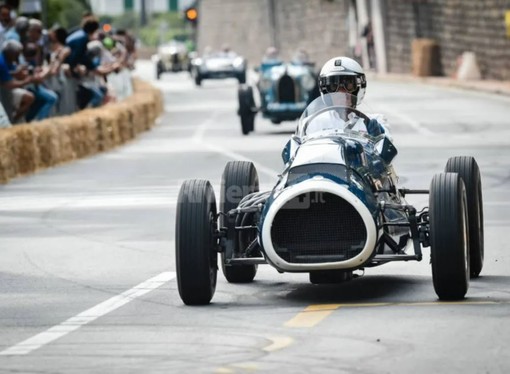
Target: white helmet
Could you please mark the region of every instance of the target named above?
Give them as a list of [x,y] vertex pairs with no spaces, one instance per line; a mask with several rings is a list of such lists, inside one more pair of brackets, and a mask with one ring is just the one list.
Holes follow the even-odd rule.
[[366,79],[363,69],[359,63],[352,59],[344,56],[339,56],[328,60],[323,66],[319,75],[319,87],[321,94],[324,94],[336,92],[342,88],[348,93],[354,95],[357,99],[355,104],[360,104],[364,96],[366,87]]

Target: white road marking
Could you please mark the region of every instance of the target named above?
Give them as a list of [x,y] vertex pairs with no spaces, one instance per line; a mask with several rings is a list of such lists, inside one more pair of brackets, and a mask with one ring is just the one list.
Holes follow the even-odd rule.
[[209,126],[217,121],[217,117],[219,116],[220,112],[216,111],[208,119],[202,122],[194,132],[192,137],[192,141],[196,143],[202,143],[202,141],[204,133]]
[[217,145],[213,145],[206,141],[203,141],[203,136],[208,127],[215,122],[216,118],[221,112],[216,111],[212,116],[200,124],[193,134],[191,139],[195,144],[199,144],[215,152],[219,153],[235,160],[249,161],[253,163],[258,171],[260,171],[272,177],[274,177],[280,173],[274,169],[268,168],[257,162],[239,153],[233,152],[226,148]]
[[381,109],[381,113],[384,113],[401,120],[411,126],[414,130],[423,135],[434,135],[434,133],[428,129],[423,126],[419,121],[411,117],[404,114],[400,111],[394,109],[385,104],[380,106]]
[[172,272],[164,272],[154,277],[149,279],[130,289],[99,304],[57,325],[50,328],[45,331],[0,352],[0,355],[6,356],[15,355],[26,355],[62,337],[99,318],[156,289],[175,278],[176,273]]
[[258,171],[260,171],[272,177],[276,177],[280,172],[270,168],[266,167],[259,163],[239,153],[231,151],[223,147],[218,146],[210,144],[204,142],[203,145],[213,151],[224,155],[235,160],[249,161],[253,163]]

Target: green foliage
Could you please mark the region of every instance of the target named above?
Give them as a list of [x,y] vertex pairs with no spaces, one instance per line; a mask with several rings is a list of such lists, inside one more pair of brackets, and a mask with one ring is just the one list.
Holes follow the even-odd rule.
[[90,10],[90,8],[86,0],[47,0],[47,26],[50,27],[57,23],[66,28],[70,28],[79,26],[82,16],[85,11]]
[[144,46],[157,46],[160,42],[165,43],[172,39],[187,40],[191,38],[191,31],[183,19],[181,13],[177,12],[171,12],[152,15],[148,22],[147,26],[140,28],[140,18],[139,14],[130,12],[115,18],[111,19],[112,26],[117,29],[122,28],[130,30],[135,33]]

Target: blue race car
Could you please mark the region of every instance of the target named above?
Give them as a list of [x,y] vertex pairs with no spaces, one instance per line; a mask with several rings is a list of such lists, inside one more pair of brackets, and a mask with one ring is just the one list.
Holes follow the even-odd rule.
[[259,78],[255,88],[259,94],[260,107],[256,106],[254,95],[254,87],[247,85],[239,85],[238,94],[239,108],[238,112],[240,116],[242,133],[246,135],[253,131],[256,113],[260,111],[264,118],[268,118],[273,124],[278,124],[284,121],[298,120],[307,105],[319,95],[317,75],[311,63],[284,63],[280,61],[265,62],[258,68]]
[[[217,258],[220,253],[222,271],[230,283],[244,283],[253,281],[259,264],[269,264],[281,272],[307,272],[312,283],[337,283],[355,278],[354,271],[382,265],[394,261],[419,261],[423,258],[422,247],[430,247],[432,275],[435,292],[441,300],[457,300],[465,297],[471,277],[477,277],[482,269],[484,255],[483,210],[480,170],[474,158],[467,156],[450,157],[443,172],[435,174],[428,190],[413,190],[397,187],[397,178],[391,163],[397,152],[390,139],[383,133],[371,130],[374,121],[348,104],[355,101],[342,92],[320,96],[308,106],[300,119],[297,130],[283,150],[284,169],[272,190],[260,192],[257,173],[252,162],[236,161],[227,163],[222,179],[218,213],[213,188],[207,180],[188,180],[182,185],[178,200],[176,223],[176,262],[179,293],[184,303],[189,305],[208,304],[214,295],[217,276]],[[407,194],[429,194],[429,206],[419,211],[405,200]]]

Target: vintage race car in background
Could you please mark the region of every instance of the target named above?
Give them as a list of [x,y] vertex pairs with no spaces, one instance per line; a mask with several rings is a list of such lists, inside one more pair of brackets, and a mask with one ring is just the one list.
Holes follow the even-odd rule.
[[[448,160],[444,171],[433,175],[429,190],[411,190],[397,187],[397,178],[391,163],[397,152],[391,141],[369,117],[347,104],[353,99],[336,92],[319,97],[309,105],[300,119],[296,133],[290,139],[282,154],[285,168],[272,190],[260,192],[257,173],[253,164],[245,161],[230,161],[223,172],[218,210],[214,190],[208,180],[189,180],[184,182],[179,193],[176,220],[176,267],[179,293],[184,303],[190,305],[209,304],[216,288],[218,253],[225,278],[232,283],[253,282],[259,264],[269,264],[281,272],[306,272],[313,284],[342,282],[353,278],[353,271],[382,265],[394,261],[422,261],[422,247],[430,247],[432,275],[435,292],[442,301],[463,299],[468,289],[469,277],[477,277],[482,270],[484,255],[483,209],[480,170],[474,158],[467,156],[452,157]],[[429,194],[429,205],[419,211],[405,200],[408,194]]]
[[[264,118],[268,118],[273,124],[279,124],[283,121],[291,121],[299,119],[307,105],[319,95],[317,74],[314,70],[314,65],[309,63],[285,63],[280,62],[262,63],[258,69],[259,77],[255,87],[248,85],[241,85],[238,90],[239,113],[240,117],[242,133],[246,135],[253,131],[256,113],[260,111]],[[261,106],[257,107],[254,95],[258,95]]]
[[164,44],[158,47],[157,54],[152,56],[152,60],[156,65],[156,78],[159,80],[162,74],[166,72],[171,72],[190,71],[190,59],[188,49],[184,43],[177,41],[171,41],[170,43]]
[[246,59],[233,52],[225,52],[218,52],[205,54],[192,60],[191,69],[191,74],[197,86],[200,86],[203,80],[208,79],[214,79],[235,78],[241,83],[245,83],[246,79],[247,63]]

